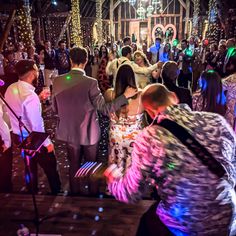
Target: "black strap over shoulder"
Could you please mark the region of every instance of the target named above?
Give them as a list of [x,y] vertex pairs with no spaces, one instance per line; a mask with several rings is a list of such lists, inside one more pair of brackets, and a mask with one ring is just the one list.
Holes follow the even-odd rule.
[[117,59],[117,69],[120,65],[124,64],[127,60],[122,61],[119,65],[118,61]]
[[222,178],[226,172],[225,171],[224,167],[210,154],[207,149],[203,146],[191,135],[189,133],[185,128],[175,122],[168,119],[163,119],[160,123],[156,124],[166,129],[170,132],[177,138],[193,153],[194,153],[197,158],[206,166],[207,166],[210,171],[220,178]]

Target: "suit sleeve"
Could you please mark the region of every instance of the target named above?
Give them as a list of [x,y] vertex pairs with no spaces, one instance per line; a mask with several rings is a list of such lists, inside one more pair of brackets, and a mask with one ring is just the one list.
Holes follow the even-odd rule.
[[124,95],[122,95],[111,102],[107,103],[106,103],[104,98],[98,86],[98,84],[97,80],[92,80],[91,85],[89,92],[89,95],[91,102],[95,108],[103,113],[103,114],[107,115],[120,109],[121,106],[128,104],[128,100],[126,99]]

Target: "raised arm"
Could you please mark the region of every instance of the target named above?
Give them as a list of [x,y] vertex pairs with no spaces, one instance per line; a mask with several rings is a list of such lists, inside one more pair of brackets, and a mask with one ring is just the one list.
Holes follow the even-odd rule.
[[152,71],[156,70],[157,69],[158,69],[157,63],[151,66],[147,67],[141,67],[134,63],[132,63],[132,65],[133,69],[136,74],[141,74],[148,75],[152,73]]
[[90,89],[89,94],[91,101],[91,102],[97,110],[101,111],[103,114],[107,115],[120,109],[121,106],[128,104],[128,98],[133,97],[137,92],[135,89],[131,88],[126,89],[125,93],[112,101],[108,103],[107,104],[98,86],[98,82],[95,79],[91,81],[91,85]]

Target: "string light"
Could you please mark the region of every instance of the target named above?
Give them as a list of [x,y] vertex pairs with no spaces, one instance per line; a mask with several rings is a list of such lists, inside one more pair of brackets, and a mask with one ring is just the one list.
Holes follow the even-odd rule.
[[96,20],[97,26],[96,24],[97,29],[98,39],[98,44],[101,45],[102,45],[103,41],[103,32],[102,25],[103,27],[102,22],[102,1],[100,0],[96,0]]
[[218,22],[219,19],[218,18],[217,1],[218,0],[211,0],[209,1],[209,5],[208,20],[209,20],[208,31],[207,35],[210,42],[211,43],[217,43],[219,40],[219,27],[220,29]]
[[20,41],[22,41],[25,46],[28,47],[34,45],[33,33],[32,28],[31,19],[31,15],[30,13],[31,9],[29,5],[30,4],[24,4],[23,7],[18,10],[17,9],[18,21],[18,32]]
[[198,25],[199,21],[200,5],[200,0],[194,0],[194,5],[193,20],[193,30],[192,34],[194,35],[198,35]]
[[76,45],[76,46],[80,46],[81,44],[81,32],[80,17],[80,13],[79,0],[71,0],[72,16],[72,28],[71,39],[72,43]]

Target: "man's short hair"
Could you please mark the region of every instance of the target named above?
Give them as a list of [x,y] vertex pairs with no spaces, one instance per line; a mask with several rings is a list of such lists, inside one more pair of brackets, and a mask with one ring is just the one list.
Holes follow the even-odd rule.
[[121,52],[122,56],[124,57],[128,56],[127,55],[132,53],[132,49],[131,46],[127,45],[127,46],[122,47]]
[[183,39],[181,42],[181,43],[185,43],[188,44],[188,43],[187,39]]
[[129,41],[131,41],[131,37],[127,36],[123,39],[123,42],[124,44],[128,42]]
[[35,63],[33,60],[29,60],[26,59],[22,60],[21,60],[16,63],[15,68],[15,69],[17,73],[19,77],[20,75],[20,77],[25,75],[27,73],[32,70],[36,70],[35,69],[34,67]]
[[155,40],[155,41],[159,41],[162,42],[162,39],[160,37],[156,37]]
[[65,43],[65,41],[64,40],[60,40],[58,43],[58,47],[59,46],[63,43]]
[[179,69],[177,63],[174,61],[167,61],[169,62],[165,62],[162,68],[161,75],[161,76],[164,81],[164,82],[171,81],[175,82],[179,74]]
[[88,56],[87,50],[85,48],[81,47],[73,47],[70,51],[70,57],[73,63],[78,65],[81,64],[85,64],[87,60]]
[[168,104],[169,100],[169,96],[171,93],[164,85],[160,84],[151,84],[153,85],[148,85],[143,91],[141,97],[142,102],[144,106],[144,110],[147,106],[154,108],[155,109],[160,106],[164,106]]

